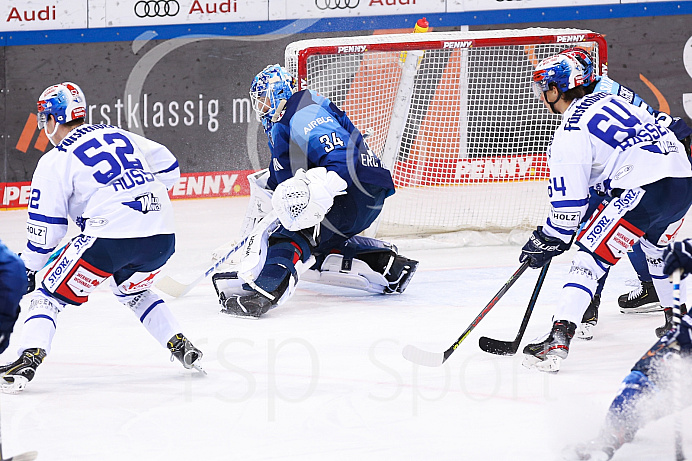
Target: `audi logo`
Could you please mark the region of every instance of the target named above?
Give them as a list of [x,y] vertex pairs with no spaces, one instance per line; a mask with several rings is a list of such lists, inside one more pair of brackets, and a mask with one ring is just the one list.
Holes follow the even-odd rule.
[[331,9],[331,10],[338,9],[352,9],[356,8],[359,4],[361,0],[315,0],[316,7],[322,10]]
[[139,0],[134,7],[134,12],[136,16],[141,18],[148,17],[157,17],[176,16],[180,10],[180,6],[177,0]]

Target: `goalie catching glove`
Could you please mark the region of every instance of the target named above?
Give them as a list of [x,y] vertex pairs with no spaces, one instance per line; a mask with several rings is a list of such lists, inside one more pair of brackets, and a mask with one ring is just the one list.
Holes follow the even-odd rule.
[[281,183],[276,187],[272,199],[272,204],[282,225],[291,232],[312,227],[320,223],[331,208],[335,196],[345,194],[347,183],[336,172],[328,171],[323,167],[316,167],[306,171],[299,169],[293,177]]
[[551,237],[544,234],[541,225],[532,233],[527,243],[524,245],[519,261],[522,263],[528,259],[530,268],[539,268],[543,266],[554,257],[559,255],[569,249],[571,243],[567,243],[558,238]]

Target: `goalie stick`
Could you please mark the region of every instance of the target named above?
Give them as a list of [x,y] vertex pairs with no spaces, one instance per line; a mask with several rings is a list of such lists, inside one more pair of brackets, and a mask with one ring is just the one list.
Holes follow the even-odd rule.
[[173,297],[180,297],[190,292],[199,283],[214,272],[223,264],[228,262],[229,258],[240,250],[248,243],[252,243],[252,239],[263,234],[266,230],[275,227],[278,223],[275,211],[271,211],[255,225],[252,232],[223,256],[216,261],[191,282],[186,284],[178,281],[167,275],[161,278],[155,285],[157,289]]
[[405,346],[402,352],[404,358],[416,364],[430,367],[441,366],[465,339],[468,335],[494,306],[525,271],[529,266],[529,261],[527,258],[491,300],[476,317],[457,340],[445,351],[440,353],[425,351],[412,345]]
[[503,355],[514,355],[518,350],[522,338],[524,334],[538,297],[540,291],[548,270],[550,264],[550,260],[543,268],[540,273],[529,303],[516,337],[513,341],[506,341],[498,340],[483,336],[479,340],[479,347],[484,351],[492,354]]

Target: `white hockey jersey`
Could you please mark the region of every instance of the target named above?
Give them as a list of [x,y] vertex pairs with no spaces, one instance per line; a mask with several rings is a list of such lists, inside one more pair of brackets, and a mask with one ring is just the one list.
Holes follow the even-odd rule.
[[548,191],[552,208],[543,230],[547,234],[567,242],[576,230],[588,207],[589,187],[594,187],[595,191],[610,195],[613,189],[630,189],[650,184],[667,177],[692,177],[692,166],[683,146],[671,131],[656,124],[654,117],[644,108],[634,106],[618,96],[606,93],[594,93],[573,101],[564,114],[561,125],[556,131],[548,152],[548,162],[550,170],[550,180]]
[[27,224],[27,249],[21,256],[29,270],[40,270],[68,231],[68,217],[81,227],[84,235],[105,238],[130,238],[174,233],[174,217],[167,190],[174,186],[181,175],[176,158],[165,146],[113,126],[84,124],[72,130],[62,142],[40,158],[32,179]]

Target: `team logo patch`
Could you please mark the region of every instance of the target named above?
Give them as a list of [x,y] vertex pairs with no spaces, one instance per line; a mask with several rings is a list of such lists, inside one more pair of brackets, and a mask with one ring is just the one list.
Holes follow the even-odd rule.
[[122,204],[142,213],[145,214],[151,211],[161,211],[161,205],[158,198],[151,193],[138,196],[132,201],[126,202],[122,202]]

